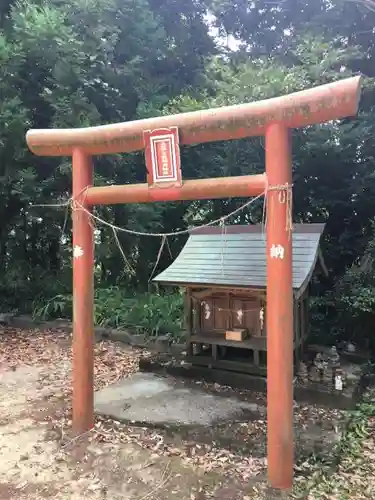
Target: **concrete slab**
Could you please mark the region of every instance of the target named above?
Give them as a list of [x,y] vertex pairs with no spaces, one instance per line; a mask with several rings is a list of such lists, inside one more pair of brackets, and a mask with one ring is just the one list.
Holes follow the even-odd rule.
[[193,425],[208,426],[224,421],[238,419],[250,420],[253,413],[253,419],[265,414],[265,408],[255,403],[243,401],[233,397],[224,397],[206,392],[202,389],[191,386],[186,382],[152,373],[137,373],[132,376],[99,391],[95,395],[95,410],[97,414],[111,417],[115,419],[135,423],[159,425]]

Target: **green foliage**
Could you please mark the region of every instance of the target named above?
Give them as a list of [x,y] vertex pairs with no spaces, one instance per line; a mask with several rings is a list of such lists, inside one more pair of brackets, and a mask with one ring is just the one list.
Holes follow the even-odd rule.
[[[67,4],[58,0],[19,0],[0,7],[0,74],[0,218],[0,307],[28,308],[30,297],[42,295],[47,298],[71,289],[70,217],[62,241],[61,232],[65,217],[65,211],[29,205],[62,202],[71,193],[71,168],[66,159],[37,158],[26,150],[25,133],[29,128],[74,127],[123,121],[157,113],[167,101],[193,85],[201,85],[205,59],[216,50],[203,19],[206,9],[193,0],[173,2],[173,10],[146,0],[75,0]],[[99,237],[101,243],[97,247],[98,281],[104,285],[146,286],[160,242],[119,236],[132,272],[124,265],[112,232],[104,230]],[[109,208],[102,214],[111,222],[143,231],[174,227],[176,218],[171,217],[171,206],[129,206]],[[116,155],[97,159],[95,167],[96,182],[100,184],[140,182],[145,179],[144,159],[139,155]],[[181,210],[176,210],[178,220]]]
[[[330,276],[327,281],[314,283],[312,291],[315,297],[313,308],[314,330],[335,341],[338,337],[369,338],[373,329],[374,289],[369,273],[361,271],[359,264],[374,237],[375,201],[374,150],[375,70],[375,13],[355,2],[315,0],[285,0],[277,4],[263,0],[252,2],[233,2],[226,0],[74,0],[68,3],[60,0],[5,0],[0,10],[0,307],[30,310],[32,298],[38,297],[38,303],[49,303],[51,297],[58,297],[49,308],[49,312],[70,311],[68,297],[71,292],[71,232],[70,217],[65,227],[65,210],[31,206],[61,202],[71,195],[71,166],[68,159],[36,157],[27,150],[24,133],[30,128],[73,127],[119,122],[158,115],[254,101],[311,87],[358,73],[366,77],[359,118],[293,131],[294,218],[296,222],[326,222],[323,250]],[[98,227],[95,261],[95,280],[100,289],[124,289],[136,294],[145,292],[160,246],[160,240],[119,234],[120,251],[110,229]],[[216,219],[238,207],[244,200],[231,199],[179,203],[106,207],[98,209],[102,217],[114,224],[143,232],[170,232]],[[249,140],[222,142],[181,148],[184,179],[257,173],[264,171],[264,146],[262,137]],[[95,158],[95,183],[103,185],[145,182],[146,177],[144,157],[139,153]],[[182,248],[185,238],[170,239],[171,254],[163,250],[157,271],[166,267]],[[262,206],[261,201],[231,222],[254,223],[262,218]],[[210,20],[229,42],[236,42],[237,50],[212,38],[207,19],[208,12]],[[102,303],[116,310],[117,291],[111,299],[103,297]]]
[[[368,425],[369,418],[375,417],[374,390],[373,388],[368,392],[366,393],[364,398],[357,407],[356,409],[348,413],[349,418],[349,422],[344,439],[341,440],[339,444],[339,451],[340,455],[344,454],[346,455],[350,454],[353,459],[359,458],[361,455],[361,444],[365,438],[369,436]],[[352,464],[355,469],[355,459]]]
[[[355,410],[347,412],[346,416],[348,423],[343,436],[334,448],[328,460],[317,460],[313,457],[304,463],[301,471],[303,476],[298,479],[293,498],[302,500],[307,496],[318,499],[333,498],[332,494],[337,498],[348,500],[353,497],[354,487],[357,493],[362,493],[362,483],[367,485],[368,481],[364,480],[368,473],[368,467],[370,458],[363,453],[364,441],[372,436],[373,426],[371,422],[375,416],[375,405],[374,401],[375,392],[374,387],[370,387],[365,394],[363,399],[357,406]],[[355,485],[346,478],[356,477]],[[339,492],[340,497],[336,497]]]
[[[99,288],[95,291],[94,306],[94,323],[99,326],[123,329],[128,329],[134,332],[155,336],[162,334],[170,334],[176,337],[180,335],[183,329],[183,299],[180,293],[160,295],[156,294],[137,294],[130,296],[118,287],[112,287],[105,289]],[[72,295],[63,295],[59,294],[46,301],[41,300],[34,303],[33,318],[44,320],[54,318],[72,318]]]
[[33,302],[33,318],[39,320],[44,320],[60,318],[72,318],[73,299],[72,295],[67,294],[67,295],[58,294],[53,297],[45,302],[42,298],[38,300]]
[[375,240],[371,239],[368,243],[362,257],[356,260],[336,283],[333,296],[335,305],[339,308],[337,323],[346,326],[342,329],[345,336],[355,340],[358,344],[375,349],[375,343],[372,332],[375,326],[374,316],[375,310]]

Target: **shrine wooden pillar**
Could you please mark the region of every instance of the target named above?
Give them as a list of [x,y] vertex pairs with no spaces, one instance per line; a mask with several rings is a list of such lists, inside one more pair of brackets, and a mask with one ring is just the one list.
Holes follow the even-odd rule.
[[94,426],[93,396],[93,377],[94,363],[93,348],[94,340],[93,305],[94,289],[93,280],[94,258],[93,235],[92,225],[90,219],[90,207],[87,202],[87,189],[93,184],[93,177],[92,158],[79,148],[75,148],[72,152],[72,184],[73,198],[76,202],[72,207],[73,243],[73,343],[73,430],[78,434],[83,433]]
[[266,318],[267,330],[267,368],[268,472],[270,482],[274,487],[284,489],[291,488],[293,481],[293,318],[292,259],[292,176],[290,131],[283,123],[275,123],[268,127],[265,134],[266,170],[268,180],[267,201],[267,306]]

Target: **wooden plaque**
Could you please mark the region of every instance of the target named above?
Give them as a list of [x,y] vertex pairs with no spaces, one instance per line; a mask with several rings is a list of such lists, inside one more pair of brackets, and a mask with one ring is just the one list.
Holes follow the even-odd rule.
[[182,184],[181,169],[178,128],[176,127],[144,131],[145,156],[147,171],[147,180],[150,187],[181,187]]

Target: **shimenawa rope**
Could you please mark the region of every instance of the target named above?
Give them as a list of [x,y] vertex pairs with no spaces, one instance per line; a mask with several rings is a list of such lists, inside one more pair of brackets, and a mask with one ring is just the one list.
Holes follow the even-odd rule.
[[[167,243],[170,252],[169,244],[167,238],[170,237],[183,235],[219,224],[222,229],[222,236],[226,243],[226,230],[225,221],[239,213],[254,203],[263,196],[265,197],[263,207],[262,227],[266,227],[267,223],[267,213],[266,208],[267,195],[269,191],[279,191],[279,202],[286,205],[286,230],[290,233],[292,230],[292,185],[287,183],[283,185],[267,186],[266,190],[259,195],[250,199],[250,200],[228,214],[204,224],[186,229],[167,233],[159,233],[138,231],[129,229],[112,224],[91,212],[80,203],[78,199],[81,195],[85,197],[87,192],[87,187],[75,196],[63,203],[57,204],[40,204],[31,205],[31,207],[60,208],[64,207],[73,211],[80,210],[86,213],[90,218],[92,224],[96,222],[111,229],[114,235],[116,243],[127,266],[131,270],[132,268],[122,248],[118,238],[117,232],[122,232],[136,236],[142,236],[157,237],[162,239],[156,262],[151,274],[150,281],[154,273],[160,260],[164,246]],[[222,271],[224,274],[224,252],[222,247],[221,257]],[[64,230],[66,226],[67,214],[64,223]]]

